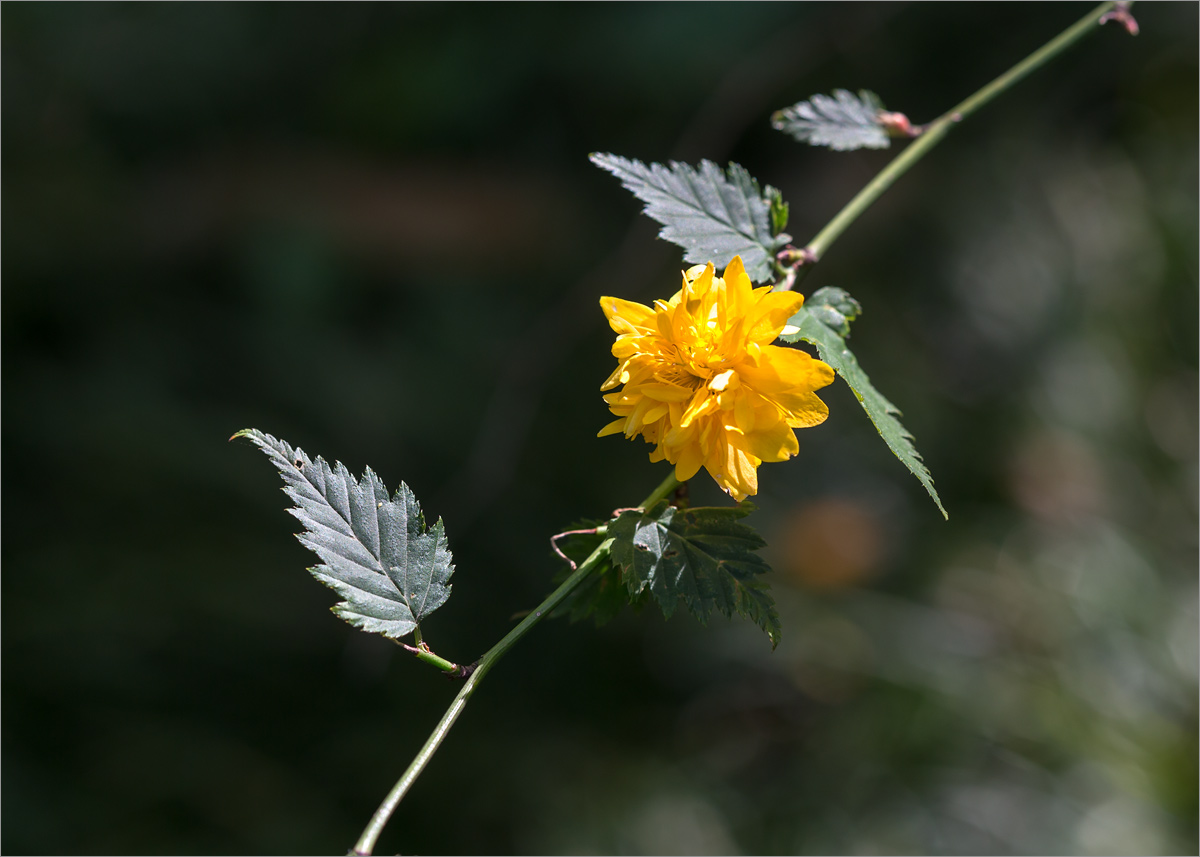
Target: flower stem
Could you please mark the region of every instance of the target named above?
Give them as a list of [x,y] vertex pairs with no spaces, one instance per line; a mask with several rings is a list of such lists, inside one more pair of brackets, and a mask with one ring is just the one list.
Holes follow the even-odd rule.
[[646,509],[673,493],[682,483],[675,477],[673,468],[671,474],[649,495],[641,502],[637,508]]
[[[832,244],[869,206],[943,138],[955,125],[1073,44],[1097,26],[1103,16],[1117,6],[1117,2],[1105,2],[1032,54],[933,122],[857,194],[806,246],[813,262],[821,258]],[[799,282],[812,267],[805,264],[797,273],[795,282]]]
[[[357,842],[352,853],[356,855],[371,855],[379,837],[399,803],[432,758],[482,679],[506,652],[589,576],[608,556],[613,540],[609,538],[604,540],[580,566],[551,594],[474,664],[463,686],[413,761],[378,808]],[[647,507],[670,494],[680,484],[672,472],[639,506]]]

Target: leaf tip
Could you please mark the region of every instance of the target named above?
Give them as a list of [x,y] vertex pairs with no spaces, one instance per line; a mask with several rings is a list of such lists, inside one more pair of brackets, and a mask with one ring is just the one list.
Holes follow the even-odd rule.
[[227,442],[230,442],[238,438],[244,437],[252,439],[254,435],[258,433],[256,429],[248,428],[237,431],[229,437]]

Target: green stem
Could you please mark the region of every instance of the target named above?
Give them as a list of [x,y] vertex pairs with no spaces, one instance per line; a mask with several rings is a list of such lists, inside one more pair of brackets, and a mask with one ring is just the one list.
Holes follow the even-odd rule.
[[426,663],[430,664],[446,673],[461,673],[462,669],[459,665],[437,655],[426,648],[401,643],[400,645],[408,651],[412,653],[416,658]]
[[672,473],[649,495],[641,502],[637,508],[646,509],[663,499],[673,492],[682,484],[679,480],[675,478],[673,469]]
[[[482,679],[506,652],[577,587],[607,558],[613,540],[609,538],[602,542],[582,564],[553,592],[502,639],[479,659],[459,692],[413,761],[378,808],[351,853],[358,855],[371,855],[381,833],[401,800],[436,752]],[[672,472],[638,507],[644,508],[667,496],[680,484]]]
[[[820,259],[841,234],[881,195],[944,137],[955,125],[1073,44],[1094,28],[1102,17],[1116,6],[1116,2],[1105,2],[1032,54],[933,122],[853,198],[806,246],[814,262]],[[797,272],[796,283],[805,276],[812,265],[805,265]]]

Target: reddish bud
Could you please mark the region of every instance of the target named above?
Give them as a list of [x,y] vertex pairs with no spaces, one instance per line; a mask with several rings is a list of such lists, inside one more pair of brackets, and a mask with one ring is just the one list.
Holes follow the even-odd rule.
[[912,126],[908,118],[905,114],[898,112],[881,112],[878,117],[879,124],[888,131],[889,135],[901,137],[910,137],[915,136]]
[[1136,36],[1140,31],[1139,25],[1130,12],[1127,4],[1122,3],[1118,3],[1114,9],[1106,13],[1100,18],[1099,23],[1102,25],[1110,21],[1115,21],[1121,24],[1128,33],[1132,36]]

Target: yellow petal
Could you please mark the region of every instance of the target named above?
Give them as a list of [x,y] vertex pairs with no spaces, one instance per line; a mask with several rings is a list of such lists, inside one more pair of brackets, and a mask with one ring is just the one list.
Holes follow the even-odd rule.
[[803,393],[793,397],[788,397],[787,403],[788,415],[787,423],[795,428],[803,428],[815,426],[825,421],[828,416],[828,406],[814,393]]
[[643,419],[646,424],[654,423],[666,416],[669,411],[668,405],[664,403],[650,408],[645,414]]
[[718,402],[710,395],[704,386],[697,390],[688,407],[682,415],[680,426],[687,427],[695,420],[717,408]]
[[696,273],[701,266],[695,266],[686,271],[690,282],[689,292],[692,299],[703,299],[712,287],[714,275],[714,267],[710,261],[700,272]]
[[675,472],[676,479],[682,482],[692,478],[699,470],[703,464],[703,454],[698,444],[691,444],[681,449],[676,465]]
[[759,462],[753,457],[726,442],[721,432],[721,441],[707,460],[705,466],[721,488],[738,502],[757,493],[758,486],[756,469]]
[[601,391],[611,389],[619,384],[624,383],[628,380],[628,376],[626,367],[627,363],[621,363],[605,381],[600,387]]
[[597,435],[597,437],[602,437],[623,432],[625,427],[626,419],[620,418],[606,425]]
[[639,328],[648,329],[653,327],[653,312],[647,307],[638,303],[608,296],[601,298],[600,303],[602,309],[612,328],[619,333],[633,333]]
[[800,350],[769,345],[762,347],[757,366],[744,363],[737,368],[743,382],[751,386],[760,393],[769,396],[798,390],[809,391],[819,389],[831,384],[835,376],[832,368],[823,362]]
[[793,428],[781,420],[771,427],[763,430],[740,433],[728,432],[727,436],[731,445],[765,462],[785,461],[795,455],[800,448]]
[[666,434],[664,438],[664,443],[674,448],[681,448],[693,442],[698,432],[695,423],[686,427],[681,427],[674,423],[673,426]]
[[646,383],[638,386],[637,391],[647,397],[660,402],[680,402],[691,398],[694,393],[692,389],[664,383]]
[[755,424],[755,409],[753,399],[748,392],[744,392],[736,400],[734,410],[736,425],[743,433],[753,431]]
[[770,342],[779,336],[787,322],[803,305],[803,295],[791,292],[769,292],[760,299],[748,317],[747,326],[750,338],[765,344]]
[[735,256],[726,267],[722,278],[724,282],[726,298],[725,305],[728,321],[721,326],[725,327],[735,320],[742,320],[749,312],[754,302],[752,284],[745,270],[740,256]]
[[730,260],[723,273],[722,278],[725,280],[727,287],[738,284],[744,281],[745,285],[749,286],[750,282],[748,276],[745,271],[743,262],[740,255],[736,255]]
[[737,498],[739,502],[747,496],[755,495],[758,491],[757,468],[759,462],[756,458],[738,450],[733,455],[739,480],[739,486],[742,495]]

